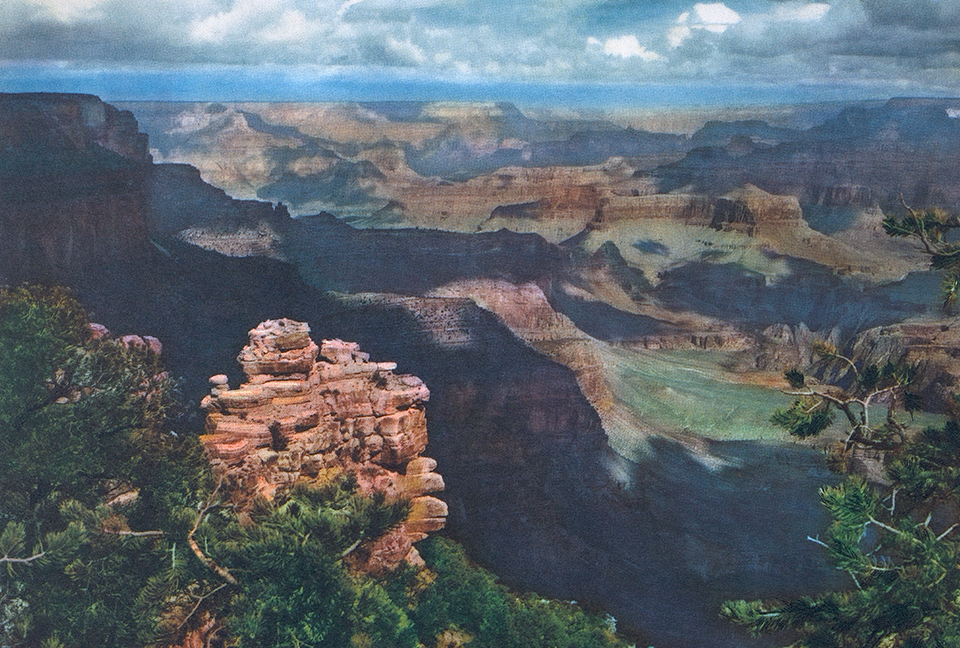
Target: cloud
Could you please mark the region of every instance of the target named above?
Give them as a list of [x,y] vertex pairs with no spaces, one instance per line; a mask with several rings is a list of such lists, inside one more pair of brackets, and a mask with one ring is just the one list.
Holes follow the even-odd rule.
[[475,78],[520,80],[642,82],[750,81],[776,84],[795,79],[808,83],[845,83],[860,80],[915,80],[960,92],[960,0],[725,0],[720,2],[623,0],[149,0],[0,0],[0,63],[53,60],[76,66],[175,66],[184,64],[310,66],[332,70],[364,70],[401,67],[428,78]]
[[191,39],[203,43],[221,43],[234,37],[241,33],[249,34],[253,25],[262,23],[265,17],[270,17],[278,11],[283,11],[280,0],[237,0],[228,11],[221,11],[193,21],[189,24],[188,33]]
[[704,29],[716,33],[723,33],[729,27],[740,22],[741,18],[739,14],[722,3],[697,3],[693,9],[693,17],[688,18],[694,28]]
[[588,39],[588,45],[602,47],[604,53],[610,56],[618,57],[622,59],[637,58],[643,61],[653,61],[664,60],[664,57],[654,51],[649,50],[646,46],[641,45],[635,35],[626,35],[616,38],[611,38],[601,43],[597,38],[592,37]]
[[671,48],[676,48],[693,35],[692,29],[687,24],[680,24],[670,28],[667,33],[667,39]]
[[338,9],[336,13],[336,18],[342,19],[346,14],[350,8],[358,4],[364,0],[346,0]]
[[826,3],[810,3],[804,4],[791,2],[777,7],[770,13],[770,17],[774,22],[789,21],[798,21],[803,22],[818,21],[824,17],[830,9],[830,5]]
[[256,35],[259,40],[266,43],[291,43],[298,44],[316,35],[319,29],[316,23],[309,21],[301,11],[293,9],[287,9],[281,14],[280,18],[262,30]]
[[100,13],[97,11],[104,0],[36,0],[36,4],[43,8],[45,15],[46,15],[61,23],[72,23],[82,19],[88,19]]
[[722,34],[730,27],[740,22],[741,18],[740,14],[721,3],[698,3],[689,11],[685,11],[679,15],[675,22],[676,24],[668,30],[666,37],[671,47],[676,48],[693,35],[695,30],[703,30],[717,34]]

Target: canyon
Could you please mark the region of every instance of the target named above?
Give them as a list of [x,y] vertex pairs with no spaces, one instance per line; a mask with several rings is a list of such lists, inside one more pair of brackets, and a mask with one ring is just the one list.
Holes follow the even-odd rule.
[[[407,476],[443,474],[446,529],[510,585],[595,606],[616,616],[620,628],[658,648],[766,646],[770,641],[750,638],[716,619],[716,607],[726,598],[798,594],[836,584],[837,576],[806,536],[825,526],[816,488],[834,479],[815,450],[785,442],[775,431],[713,438],[675,412],[653,417],[630,396],[631,377],[648,370],[657,401],[691,401],[708,417],[736,406],[745,384],[774,399],[781,369],[810,364],[813,339],[850,340],[866,358],[896,351],[926,361],[931,392],[949,390],[955,341],[929,313],[934,292],[922,258],[907,246],[886,242],[879,225],[875,191],[791,189],[749,174],[726,183],[733,160],[757,170],[764,155],[815,146],[815,134],[752,123],[710,124],[691,137],[626,129],[603,121],[532,120],[510,106],[193,104],[144,106],[152,153],[124,115],[86,97],[14,97],[3,106],[34,105],[5,118],[51,134],[38,149],[78,160],[127,132],[128,184],[91,171],[100,201],[136,199],[131,205],[71,211],[68,202],[36,193],[17,207],[38,216],[9,226],[19,247],[2,249],[6,282],[53,276],[73,287],[93,317],[115,331],[146,333],[164,341],[164,354],[186,397],[199,404],[217,374],[205,421],[194,414],[214,458],[250,468],[236,477],[241,488],[268,491],[299,475],[350,462],[390,479],[399,492]],[[413,375],[430,390],[388,412],[358,416],[316,399],[347,366],[365,395]],[[371,432],[369,417],[401,414],[429,420],[429,439]],[[314,352],[295,325],[299,347],[279,349],[268,331],[284,318],[307,324],[319,340],[350,340],[360,346],[321,343]],[[855,208],[851,221],[809,221],[811,196],[825,209]],[[78,220],[89,237],[39,226],[54,213]],[[263,364],[256,349],[295,355],[296,372]],[[897,103],[867,110],[866,122],[907,112],[917,107]],[[720,388],[706,394],[696,383],[708,369]],[[435,528],[441,506],[428,499],[426,520]],[[325,445],[336,432],[348,445],[343,454]],[[273,399],[290,397],[298,409],[286,411]],[[104,119],[60,118],[88,110]],[[667,373],[667,354],[687,354]],[[260,412],[240,426],[237,410]],[[863,116],[852,112],[829,133]],[[25,264],[28,250],[45,250]]]

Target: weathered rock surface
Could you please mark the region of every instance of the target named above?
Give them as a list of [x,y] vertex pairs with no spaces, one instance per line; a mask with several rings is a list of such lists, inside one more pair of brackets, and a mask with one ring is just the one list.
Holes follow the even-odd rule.
[[444,490],[443,478],[434,471],[437,462],[421,455],[428,444],[424,408],[430,392],[418,377],[393,374],[396,363],[374,362],[354,343],[325,339],[319,346],[309,338],[309,327],[304,323],[282,319],[265,321],[250,332],[250,342],[237,357],[248,380],[236,389],[230,389],[225,374],[211,377],[211,392],[200,405],[207,413],[207,433],[200,438],[215,470],[227,479],[234,500],[242,507],[250,506],[257,495],[271,499],[300,479],[321,479],[332,470],[354,473],[362,493],[383,492],[389,501],[409,498],[412,510],[403,525],[377,541],[363,545],[350,556],[355,567],[374,573],[390,570],[404,560],[418,560],[411,544],[444,527],[447,511],[447,504],[429,494]]

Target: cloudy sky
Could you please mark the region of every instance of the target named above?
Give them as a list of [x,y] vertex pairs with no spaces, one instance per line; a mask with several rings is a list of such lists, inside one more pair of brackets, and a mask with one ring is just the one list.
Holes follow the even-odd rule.
[[960,95],[960,0],[725,0],[721,2],[626,0],[0,0],[0,90],[88,90],[115,99],[212,98],[218,92],[251,99],[366,98],[312,96],[337,83],[345,95],[377,92],[463,93],[539,87],[545,95],[565,91],[584,98],[619,92],[626,101],[645,94],[694,102],[715,99],[770,100],[781,94],[787,99],[880,98],[895,95]]

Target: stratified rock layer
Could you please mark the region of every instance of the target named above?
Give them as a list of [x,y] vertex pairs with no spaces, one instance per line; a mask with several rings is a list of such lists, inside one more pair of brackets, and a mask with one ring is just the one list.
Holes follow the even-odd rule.
[[444,527],[448,506],[430,494],[444,489],[443,477],[434,472],[436,461],[421,455],[427,443],[424,407],[430,393],[419,377],[393,374],[396,363],[371,362],[355,343],[326,339],[318,346],[309,336],[309,327],[304,323],[283,319],[265,321],[250,332],[250,342],[237,357],[248,380],[237,389],[230,389],[225,375],[211,377],[212,390],[200,406],[207,411],[207,433],[200,438],[215,470],[226,477],[234,499],[243,509],[259,495],[270,499],[299,480],[321,478],[332,470],[348,471],[356,476],[362,493],[384,492],[389,502],[403,497],[411,502],[411,513],[403,525],[374,543],[359,548],[350,558],[356,567],[373,573],[389,570],[404,560],[417,560],[411,544]]

